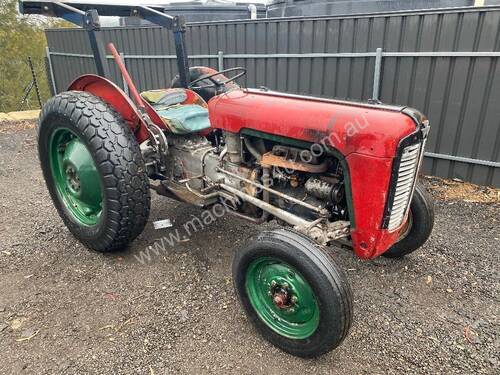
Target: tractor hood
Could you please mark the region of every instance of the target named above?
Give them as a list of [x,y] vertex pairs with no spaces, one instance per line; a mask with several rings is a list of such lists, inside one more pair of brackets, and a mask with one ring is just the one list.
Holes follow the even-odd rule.
[[400,140],[414,132],[418,123],[424,118],[418,111],[404,107],[369,104],[286,94],[261,89],[237,89],[212,98],[209,102],[209,110],[212,127],[235,133],[248,129],[313,143],[317,143],[336,149],[346,156],[354,152],[375,157],[390,158],[395,156]]

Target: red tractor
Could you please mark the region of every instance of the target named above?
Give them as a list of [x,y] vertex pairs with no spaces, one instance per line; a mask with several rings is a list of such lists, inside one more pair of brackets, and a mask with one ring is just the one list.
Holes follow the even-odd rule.
[[[65,3],[53,1],[21,1],[21,12],[60,17],[76,23],[88,30],[98,73],[81,76],[64,92],[57,94],[44,105],[39,119],[38,136],[39,155],[46,184],[56,208],[71,233],[88,248],[102,252],[122,250],[142,232],[148,219],[151,188],[160,194],[204,208],[215,208],[257,224],[276,219],[288,228],[261,232],[235,253],[232,269],[235,289],[243,307],[258,331],[274,345],[297,356],[312,357],[329,351],[338,346],[347,335],[352,321],[352,298],[349,282],[324,245],[349,246],[361,259],[371,259],[381,255],[396,258],[409,254],[424,244],[432,230],[434,217],[431,199],[417,180],[429,127],[426,117],[412,108],[326,99],[280,93],[265,89],[241,88],[235,81],[246,72],[242,67],[218,71],[205,67],[189,68],[184,39],[185,25],[182,17],[171,17],[158,7],[143,6]],[[107,45],[130,89],[130,97],[109,79],[105,48],[99,32],[99,14],[113,16],[139,16],[173,31],[179,72],[169,88],[138,93],[112,44]]]

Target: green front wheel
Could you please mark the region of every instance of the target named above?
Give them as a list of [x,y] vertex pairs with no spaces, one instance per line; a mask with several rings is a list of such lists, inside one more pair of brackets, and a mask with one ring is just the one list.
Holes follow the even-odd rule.
[[303,357],[316,357],[337,347],[347,335],[352,319],[352,298],[349,284],[343,273],[325,249],[304,235],[291,230],[281,229],[276,231],[263,232],[249,241],[247,245],[237,251],[233,263],[233,279],[238,296],[247,314],[258,330],[266,339],[286,352]]

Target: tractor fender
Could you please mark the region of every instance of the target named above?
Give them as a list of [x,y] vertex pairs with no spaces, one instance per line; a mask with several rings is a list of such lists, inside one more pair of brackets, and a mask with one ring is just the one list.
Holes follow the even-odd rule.
[[[70,84],[68,90],[85,91],[101,98],[117,111],[123,118],[133,132],[139,144],[148,139],[148,134],[146,126],[137,107],[122,89],[110,80],[100,76],[92,74],[87,74],[79,77]],[[147,108],[148,114],[152,108]]]

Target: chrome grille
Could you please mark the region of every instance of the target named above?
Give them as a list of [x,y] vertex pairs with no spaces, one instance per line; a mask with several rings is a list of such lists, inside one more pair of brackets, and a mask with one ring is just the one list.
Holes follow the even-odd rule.
[[423,144],[419,143],[404,147],[402,154],[399,167],[397,173],[397,179],[394,196],[390,213],[388,227],[387,225],[388,230],[394,230],[402,224],[408,209],[410,201],[412,197],[416,178],[419,166],[422,159],[423,151]]

